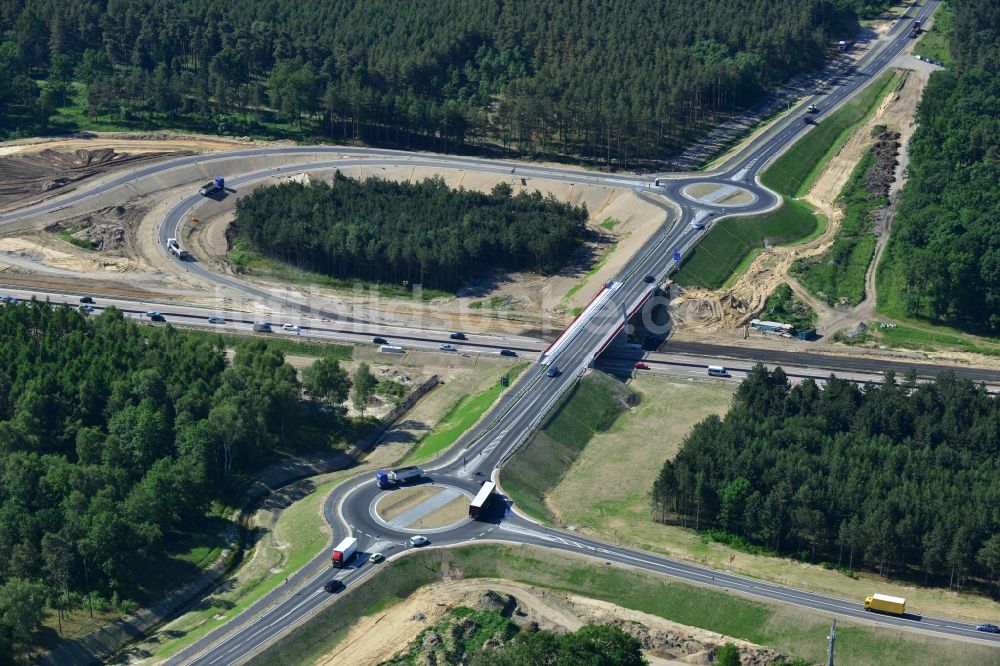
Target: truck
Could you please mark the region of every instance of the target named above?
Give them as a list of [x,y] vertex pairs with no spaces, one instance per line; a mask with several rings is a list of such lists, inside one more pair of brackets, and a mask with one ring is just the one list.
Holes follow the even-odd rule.
[[420,478],[424,473],[420,467],[416,466],[409,466],[391,470],[380,470],[376,472],[376,480],[379,487],[384,489],[389,488],[404,482]]
[[866,598],[864,605],[865,610],[900,616],[905,615],[905,599],[903,598],[879,594],[876,593]]
[[208,196],[224,189],[225,183],[224,178],[218,175],[214,180],[207,183],[199,189],[199,194],[203,196]]
[[402,353],[405,351],[403,347],[396,345],[383,344],[379,348],[379,352],[386,353]]
[[478,520],[489,512],[490,505],[497,496],[495,492],[496,488],[496,484],[492,482],[488,481],[482,484],[477,494],[469,506],[469,517],[474,520]]
[[358,539],[349,537],[342,540],[333,550],[331,554],[331,565],[335,568],[344,568],[357,551]]
[[180,248],[178,240],[175,238],[167,238],[167,246],[170,253],[178,257],[179,259],[184,260],[188,258],[188,253]]

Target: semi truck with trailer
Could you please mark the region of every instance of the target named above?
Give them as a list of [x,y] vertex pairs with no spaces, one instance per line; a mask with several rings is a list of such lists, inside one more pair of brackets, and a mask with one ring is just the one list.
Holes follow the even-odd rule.
[[223,190],[225,186],[225,182],[223,177],[217,175],[214,180],[207,183],[199,189],[199,194],[203,196],[209,196],[214,193]]
[[331,565],[335,568],[344,568],[357,551],[358,539],[349,537],[342,540],[333,550],[331,554]]
[[423,470],[417,466],[409,466],[391,470],[380,470],[376,472],[376,480],[379,487],[385,489],[393,487],[401,483],[421,478],[423,475]]
[[492,482],[488,481],[483,483],[469,507],[469,517],[477,521],[489,511],[489,506],[496,496],[495,492],[496,484]]
[[879,594],[876,593],[866,598],[864,605],[865,610],[900,616],[905,615],[905,599],[903,598]]

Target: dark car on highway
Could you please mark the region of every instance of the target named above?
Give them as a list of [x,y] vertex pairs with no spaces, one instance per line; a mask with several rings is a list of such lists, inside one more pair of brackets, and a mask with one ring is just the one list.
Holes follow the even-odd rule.
[[151,321],[160,322],[164,322],[166,321],[163,315],[159,313],[150,313],[148,316]]
[[644,279],[644,282],[648,283],[652,283],[656,280],[655,276],[651,275],[647,275]]
[[342,581],[333,579],[325,583],[323,588],[326,592],[331,593],[339,592],[345,588],[345,585]]
[[465,340],[467,339],[464,333],[458,332],[454,332],[449,335],[450,339],[457,340]]
[[1000,629],[997,625],[991,624],[980,624],[975,627],[977,631],[992,633],[1000,633]]
[[83,296],[78,300],[82,304],[93,304],[94,302],[93,298],[89,296]]
[[516,357],[518,356],[516,352],[512,350],[508,349],[501,349],[499,353],[501,356]]
[[371,340],[373,344],[388,344],[388,342],[385,338],[381,337],[375,337]]

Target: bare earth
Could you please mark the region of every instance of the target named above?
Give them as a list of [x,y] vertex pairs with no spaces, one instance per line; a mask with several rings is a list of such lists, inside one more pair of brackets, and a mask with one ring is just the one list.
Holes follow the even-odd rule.
[[771,664],[777,659],[772,651],[748,642],[676,623],[644,613],[623,608],[605,602],[537,587],[491,579],[435,583],[421,588],[401,602],[375,614],[359,619],[334,651],[315,662],[316,666],[340,664],[377,664],[405,650],[421,630],[438,622],[450,608],[457,606],[482,607],[484,595],[492,590],[516,598],[517,606],[513,619],[521,626],[536,622],[540,628],[559,632],[574,631],[588,623],[614,624],[638,637],[643,644],[645,657],[655,666],[711,663],[715,650],[725,642],[732,642],[740,648],[742,664]]

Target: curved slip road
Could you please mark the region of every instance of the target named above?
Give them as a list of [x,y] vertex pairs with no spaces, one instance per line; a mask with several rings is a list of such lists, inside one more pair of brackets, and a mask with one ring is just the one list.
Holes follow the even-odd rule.
[[[728,212],[725,205],[692,202],[680,195],[680,188],[695,182],[741,185],[757,198],[749,205],[739,207],[739,215],[759,213],[779,205],[780,199],[757,182],[762,168],[812,126],[802,122],[801,109],[750,143],[743,152],[714,173],[673,175],[661,186],[654,186],[650,179],[492,160],[410,153],[377,149],[332,147],[253,149],[223,154],[183,158],[120,176],[89,191],[66,195],[41,205],[0,216],[0,224],[47,213],[99,196],[129,191],[129,185],[170,170],[209,165],[220,172],[242,174],[230,178],[228,185],[237,186],[294,171],[341,167],[356,163],[406,165],[454,168],[584,184],[634,187],[648,197],[655,193],[672,202],[676,210],[664,204],[668,219],[618,277],[612,297],[550,362],[562,371],[554,377],[546,376],[546,366],[536,365],[529,369],[484,420],[463,436],[442,464],[428,473],[433,481],[474,493],[486,476],[495,476],[503,462],[531,433],[589,365],[610,336],[623,324],[623,316],[646,302],[654,283],[665,277],[676,263],[674,251],[685,252],[705,232],[692,226],[693,221],[710,225],[715,214]],[[351,568],[331,573],[325,553],[291,576],[287,585],[272,592],[244,613],[171,658],[168,663],[227,664],[243,662],[337,598],[322,591],[322,583],[335,575],[349,585],[357,583],[373,568],[365,563],[369,552],[399,553],[408,549],[407,532],[392,530],[372,518],[369,508],[377,489],[372,479],[365,476],[337,488],[324,507],[337,539],[348,533],[358,537],[362,551]],[[513,512],[495,522],[464,522],[453,529],[434,534],[434,544],[445,545],[484,539],[530,544],[577,553],[694,582],[736,590],[751,595],[849,617],[870,619],[885,625],[913,627],[941,635],[980,639],[1000,645],[1000,637],[978,634],[970,624],[935,618],[872,616],[861,610],[857,600],[847,601],[730,575],[540,526]],[[905,34],[912,19],[898,23],[892,39],[870,55],[827,95],[809,100],[826,113],[843,103],[871,80],[909,43]],[[182,200],[168,215],[160,231],[161,244],[176,231],[183,217],[206,199],[193,195]],[[285,157],[285,164],[247,171],[224,171],[232,161],[265,157]],[[263,299],[272,299],[271,295],[232,279],[202,270],[203,277]],[[939,3],[930,0],[912,17],[926,20]],[[302,312],[313,312],[304,304],[292,304]],[[346,321],[343,314],[316,312]]]

